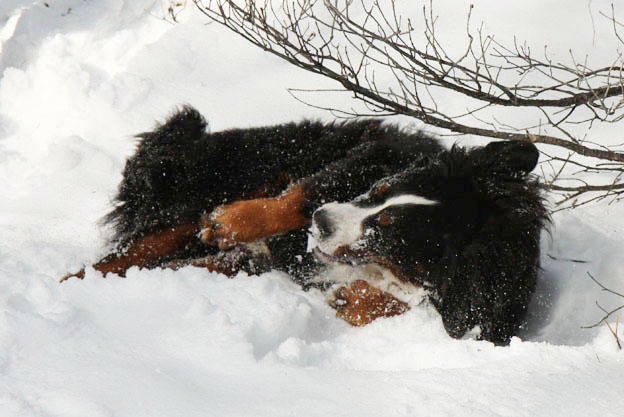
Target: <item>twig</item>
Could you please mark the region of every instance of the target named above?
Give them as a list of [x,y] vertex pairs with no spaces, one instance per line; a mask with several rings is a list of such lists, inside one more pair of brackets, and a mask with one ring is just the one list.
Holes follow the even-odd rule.
[[608,328],[616,340],[618,348],[618,350],[621,350],[622,349],[622,345],[621,345],[618,334],[618,323],[619,317],[620,316],[616,315],[616,325],[615,332],[612,328],[608,321],[605,321],[606,324]]
[[[624,308],[624,304],[610,311],[603,309],[597,301],[596,304],[600,310],[602,310],[605,314],[599,321],[592,325],[588,326],[582,326],[582,328],[587,329],[597,327],[607,320],[611,315],[615,313]],[[617,296],[624,298],[624,295],[606,287],[595,278],[594,278],[590,272],[587,272],[588,276],[602,289],[602,291],[608,292]]]

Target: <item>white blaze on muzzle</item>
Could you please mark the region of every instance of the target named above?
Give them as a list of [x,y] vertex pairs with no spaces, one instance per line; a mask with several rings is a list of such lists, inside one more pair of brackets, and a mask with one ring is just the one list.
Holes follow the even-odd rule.
[[385,209],[392,206],[408,205],[435,205],[440,203],[417,195],[403,195],[391,198],[382,204],[377,206],[364,208],[358,207],[351,203],[329,203],[322,206],[317,211],[322,213],[324,220],[330,224],[331,233],[326,236],[322,236],[319,227],[314,220],[311,227],[311,234],[308,244],[308,251],[317,248],[327,254],[333,254],[335,250],[341,247],[352,245],[358,241],[362,236],[363,232],[363,223],[365,219],[380,212]]

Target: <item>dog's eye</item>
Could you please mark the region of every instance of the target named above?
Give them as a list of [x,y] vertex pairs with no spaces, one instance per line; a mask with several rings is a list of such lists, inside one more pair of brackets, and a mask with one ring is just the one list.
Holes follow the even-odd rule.
[[378,215],[376,220],[378,225],[384,227],[388,226],[394,223],[394,219],[392,215],[389,214],[384,212]]

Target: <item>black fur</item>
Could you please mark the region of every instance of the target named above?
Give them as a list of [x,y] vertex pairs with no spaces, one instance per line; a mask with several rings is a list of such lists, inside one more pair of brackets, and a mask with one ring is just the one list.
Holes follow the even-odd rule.
[[[495,143],[469,151],[456,147],[447,151],[434,139],[421,133],[410,133],[376,120],[363,120],[331,124],[309,121],[252,129],[235,129],[212,133],[206,132],[206,122],[196,110],[186,107],[152,132],[141,134],[136,152],[127,162],[116,200],[116,207],[106,218],[116,232],[114,239],[120,250],[141,238],[166,228],[196,221],[219,205],[262,195],[278,196],[291,183],[304,184],[307,198],[301,212],[308,218],[325,203],[351,201],[366,193],[374,184],[373,191],[358,199],[358,204],[375,204],[391,196],[403,193],[417,194],[440,201],[439,207],[397,209],[392,227],[377,232],[378,240],[368,243],[371,250],[389,262],[401,264],[401,278],[430,288],[432,301],[441,314],[450,336],[459,337],[476,325],[481,326],[483,339],[506,344],[522,324],[538,272],[539,238],[546,216],[537,183],[528,176],[537,161],[537,151],[532,144],[515,142]],[[289,272],[295,280],[305,286],[308,272],[317,267],[311,255],[305,252],[307,238],[305,230],[296,230],[266,239],[272,258],[271,267]],[[198,257],[217,253],[215,249],[198,241],[158,261],[159,266],[173,259]],[[373,192],[381,184],[390,185],[383,195]]]

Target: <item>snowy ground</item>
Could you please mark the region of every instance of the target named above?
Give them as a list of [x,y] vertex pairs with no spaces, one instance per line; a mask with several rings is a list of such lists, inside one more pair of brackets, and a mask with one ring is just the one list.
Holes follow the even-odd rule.
[[[133,150],[132,134],[149,129],[180,103],[193,104],[208,117],[213,131],[232,126],[251,126],[307,117],[330,117],[294,101],[284,89],[326,83],[274,59],[187,10],[180,26],[165,22],[159,0],[1,0],[0,13],[0,416],[426,416],[621,416],[624,409],[624,357],[607,328],[580,329],[602,317],[595,300],[609,308],[621,301],[600,291],[587,277],[588,271],[614,290],[624,290],[624,206],[603,204],[554,215],[553,231],[543,239],[543,274],[531,313],[531,328],[505,348],[482,342],[449,339],[433,309],[421,306],[404,315],[355,329],[336,319],[319,292],[303,292],[280,273],[232,279],[191,268],[175,271],[129,271],[127,279],[102,279],[90,269],[84,281],[74,280],[58,285],[57,278],[105,254],[105,232],[96,223],[108,210],[126,158]],[[491,18],[487,29],[535,39],[538,45],[572,39],[579,49],[605,46],[602,32],[592,30],[591,16],[609,8],[607,1],[527,1],[498,11],[494,0],[476,2],[476,10]],[[439,4],[450,20],[459,12],[446,1]]]

